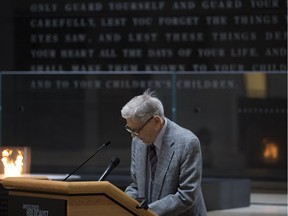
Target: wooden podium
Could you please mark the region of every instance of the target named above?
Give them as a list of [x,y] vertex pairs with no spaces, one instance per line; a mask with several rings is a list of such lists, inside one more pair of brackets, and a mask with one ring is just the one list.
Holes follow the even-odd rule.
[[140,209],[136,208],[140,203],[112,184],[106,181],[68,182],[26,178],[9,177],[2,180],[2,182],[4,187],[9,190],[8,205],[8,216],[26,216],[30,215],[53,216],[118,216],[135,215],[156,216],[156,214],[150,210]]

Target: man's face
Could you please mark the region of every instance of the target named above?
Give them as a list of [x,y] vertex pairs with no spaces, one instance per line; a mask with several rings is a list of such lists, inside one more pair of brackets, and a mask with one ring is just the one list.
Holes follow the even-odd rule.
[[138,138],[144,143],[149,145],[153,143],[155,139],[159,132],[159,130],[157,130],[159,124],[160,124],[158,116],[153,116],[145,122],[143,124],[143,122],[139,120],[134,118],[130,118],[126,119],[127,123],[126,129],[130,130],[131,136],[134,137],[136,136]]

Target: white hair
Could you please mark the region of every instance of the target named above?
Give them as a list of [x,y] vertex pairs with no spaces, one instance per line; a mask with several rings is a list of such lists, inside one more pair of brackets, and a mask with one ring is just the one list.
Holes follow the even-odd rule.
[[154,91],[150,91],[148,88],[147,91],[146,89],[142,95],[135,96],[134,98],[133,98],[122,108],[121,113],[122,117],[126,119],[130,118],[134,118],[144,122],[153,116],[157,115],[161,117],[164,117],[164,110],[162,102],[156,97]]

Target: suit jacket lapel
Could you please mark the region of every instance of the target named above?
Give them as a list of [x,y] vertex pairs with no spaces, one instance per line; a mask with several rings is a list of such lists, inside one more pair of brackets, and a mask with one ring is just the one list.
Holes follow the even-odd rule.
[[139,160],[138,172],[138,176],[137,176],[139,184],[138,182],[139,197],[142,198],[144,198],[146,193],[146,181],[147,163],[147,145],[144,144],[139,142],[140,143],[137,143],[139,149],[137,150],[138,156],[137,154],[136,160]]
[[155,175],[153,191],[152,195],[152,199],[155,200],[159,199],[163,186],[165,178],[166,175],[170,165],[174,152],[172,148],[170,147],[172,147],[174,143],[173,136],[170,130],[170,124],[168,119],[168,123],[165,134],[164,133],[163,141],[158,159],[158,162]]

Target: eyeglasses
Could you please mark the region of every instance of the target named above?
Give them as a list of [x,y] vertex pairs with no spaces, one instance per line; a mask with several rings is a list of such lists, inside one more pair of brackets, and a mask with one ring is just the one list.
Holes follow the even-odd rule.
[[140,134],[140,132],[150,120],[154,118],[154,116],[153,116],[147,120],[143,125],[141,128],[137,129],[131,129],[126,123],[125,129],[130,133],[136,135],[134,136],[139,136]]

